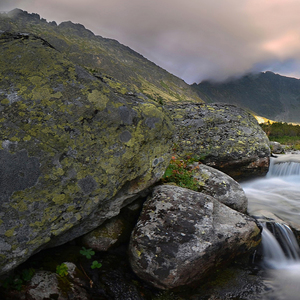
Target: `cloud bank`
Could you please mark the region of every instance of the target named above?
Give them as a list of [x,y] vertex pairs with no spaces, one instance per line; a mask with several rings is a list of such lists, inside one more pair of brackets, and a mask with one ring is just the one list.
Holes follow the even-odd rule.
[[160,66],[189,83],[198,82],[207,79],[212,79],[218,81],[224,80],[230,77],[240,76],[248,72],[256,72],[268,70],[289,76],[300,77],[300,0],[224,0],[220,1],[202,0],[87,0],[1,0],[0,10],[9,10],[16,7],[38,14],[49,21],[61,22],[70,20],[75,23],[80,23],[98,35],[115,39],[133,49]]

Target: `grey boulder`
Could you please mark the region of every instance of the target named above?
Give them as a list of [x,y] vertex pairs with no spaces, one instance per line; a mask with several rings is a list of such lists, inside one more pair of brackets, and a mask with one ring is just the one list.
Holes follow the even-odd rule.
[[140,218],[132,234],[129,247],[130,262],[133,270],[139,277],[158,288],[169,289],[191,284],[202,279],[222,264],[230,262],[234,257],[251,252],[260,242],[260,231],[254,219],[231,209],[208,195],[171,185],[155,187],[152,197],[145,202]]
[[248,200],[241,186],[232,178],[226,174],[218,170],[203,164],[199,164],[194,170],[196,170],[193,177],[196,178],[199,184],[199,191],[208,195],[212,196],[220,202],[228,206],[233,209],[243,213],[247,213]]

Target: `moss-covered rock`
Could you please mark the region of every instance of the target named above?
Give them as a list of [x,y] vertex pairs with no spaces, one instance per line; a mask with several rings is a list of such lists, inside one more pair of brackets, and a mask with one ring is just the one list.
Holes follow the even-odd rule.
[[161,107],[154,103],[141,98],[128,95],[121,96],[113,93],[110,87],[71,62],[45,40],[30,34],[17,34],[1,33],[0,40],[0,199],[0,274],[8,271],[42,248],[60,244],[86,233],[120,212],[120,208],[137,197],[138,193],[157,181],[163,174],[170,159],[170,150],[172,142],[172,125]]
[[265,175],[268,170],[270,153],[269,142],[268,138],[252,115],[244,110],[234,105],[218,104],[213,104],[209,105],[203,104],[184,103],[182,104],[170,104],[167,107],[171,114],[175,124],[176,130],[176,153],[183,157],[187,155],[196,156],[206,164],[216,168],[236,179],[252,176]]

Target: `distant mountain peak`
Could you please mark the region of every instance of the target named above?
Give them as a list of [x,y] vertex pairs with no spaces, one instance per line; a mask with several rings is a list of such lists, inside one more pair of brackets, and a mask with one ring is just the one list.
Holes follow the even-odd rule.
[[267,71],[254,74],[250,73],[236,79],[220,83],[213,83],[215,82],[204,81],[197,85],[195,84],[192,86],[198,91],[198,95],[207,102],[218,102],[235,104],[250,110],[256,114],[276,121],[293,122],[300,122],[300,80],[295,78],[286,77],[271,71]]

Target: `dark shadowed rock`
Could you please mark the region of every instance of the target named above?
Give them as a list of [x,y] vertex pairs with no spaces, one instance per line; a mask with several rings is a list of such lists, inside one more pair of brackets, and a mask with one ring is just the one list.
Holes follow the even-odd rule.
[[[81,273],[81,272],[73,263],[65,262],[66,269],[68,273],[66,276],[60,276],[54,273],[47,271],[38,271],[33,277],[26,287],[28,299],[35,300],[51,299],[64,300],[70,299],[79,300],[87,300],[91,299],[87,292],[83,286],[87,286],[88,282],[78,278],[78,273]],[[82,273],[81,276],[83,277]]]
[[177,139],[176,146],[177,154],[184,157],[185,155],[197,156],[206,164],[216,168],[236,179],[254,176],[265,175],[268,170],[270,151],[268,138],[252,115],[244,110],[233,105],[219,104],[195,104],[187,103],[185,104],[171,105],[167,106],[175,123]]
[[241,253],[247,253],[260,242],[260,230],[253,219],[233,210],[219,202],[210,196],[179,187],[166,185],[156,187],[151,198],[146,201],[140,218],[132,234],[129,249],[131,266],[139,277],[159,288],[168,289],[190,284],[203,278],[218,266],[229,261]]
[[90,248],[97,251],[106,251],[118,242],[126,226],[123,220],[117,217],[114,217],[103,224],[99,227],[87,234],[82,237],[82,242],[85,247]]
[[114,218],[110,219],[105,222],[100,226],[82,237],[81,241],[85,247],[90,248],[96,251],[105,251],[109,250],[112,246],[117,246],[121,243],[128,242],[130,238],[131,232],[136,223],[141,210],[142,204],[142,198],[122,209],[120,214]]

